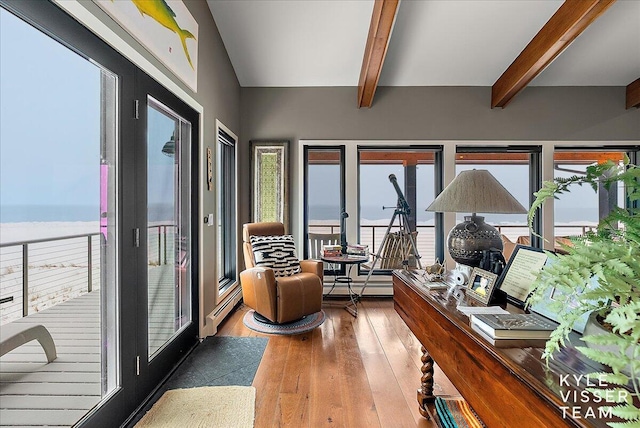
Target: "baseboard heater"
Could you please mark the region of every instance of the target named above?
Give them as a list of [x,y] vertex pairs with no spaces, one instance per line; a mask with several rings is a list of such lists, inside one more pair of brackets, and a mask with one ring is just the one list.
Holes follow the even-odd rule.
[[223,302],[212,314],[207,317],[212,321],[214,332],[213,334],[217,333],[217,327],[225,318],[242,298],[242,291],[241,287],[237,287],[235,290],[230,293]]

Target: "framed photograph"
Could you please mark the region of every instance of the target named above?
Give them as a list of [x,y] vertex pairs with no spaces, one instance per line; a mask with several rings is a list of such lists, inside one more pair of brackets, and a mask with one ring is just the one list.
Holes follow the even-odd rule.
[[497,275],[476,267],[472,271],[469,279],[466,293],[467,297],[471,298],[486,306],[490,301],[497,279]]
[[289,216],[288,149],[289,141],[251,141],[251,166],[253,183],[252,188],[252,222],[282,222],[285,226],[285,231],[289,230]]
[[523,308],[532,285],[537,276],[547,261],[547,254],[541,249],[517,244],[505,268],[499,277],[497,286],[500,291],[506,294],[507,300],[511,303],[519,307]]

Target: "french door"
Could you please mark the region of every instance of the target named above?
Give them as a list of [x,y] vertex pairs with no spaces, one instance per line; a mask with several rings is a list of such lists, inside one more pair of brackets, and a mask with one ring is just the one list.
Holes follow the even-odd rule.
[[197,150],[193,149],[197,136],[198,114],[175,96],[141,72],[137,82],[136,99],[137,109],[135,153],[135,214],[133,236],[137,262],[136,347],[137,399],[142,400],[168,374],[175,363],[197,339],[197,300],[194,274],[197,270],[195,252],[197,235],[193,216],[197,211],[197,179]]

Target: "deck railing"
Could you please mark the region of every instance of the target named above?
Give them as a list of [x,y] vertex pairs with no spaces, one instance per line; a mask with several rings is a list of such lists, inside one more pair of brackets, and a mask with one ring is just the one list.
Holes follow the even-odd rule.
[[[88,233],[41,239],[27,240],[0,244],[0,325],[42,310],[96,289],[100,288],[101,266],[101,233]],[[173,255],[174,225],[161,224],[148,227],[148,260],[151,265],[165,265]]]
[[[430,264],[434,262],[436,257],[435,252],[435,227],[432,225],[417,225],[416,229],[417,233],[416,244],[419,255],[420,253],[422,264]],[[376,254],[387,230],[388,225],[373,225],[369,224],[360,226],[360,244],[369,246],[369,250],[371,254]],[[515,242],[519,236],[529,236],[529,228],[525,225],[500,225],[496,227],[500,233]],[[575,225],[560,225],[556,226],[555,231],[556,236],[584,235],[591,226],[587,225]],[[309,231],[317,233],[340,233],[340,227],[338,223],[316,224],[309,224]],[[397,231],[399,227],[392,227],[391,231]]]

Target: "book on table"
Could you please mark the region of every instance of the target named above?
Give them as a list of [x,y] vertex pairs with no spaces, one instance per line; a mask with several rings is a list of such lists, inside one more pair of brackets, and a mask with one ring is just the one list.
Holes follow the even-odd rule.
[[493,339],[548,339],[551,333],[558,325],[557,323],[532,312],[531,314],[472,314],[470,318],[471,327],[475,327],[480,330]]
[[492,338],[482,330],[478,328],[476,324],[472,324],[471,328],[486,341],[493,346],[497,348],[522,348],[529,347],[544,348],[546,344],[547,339],[516,338],[502,339]]

